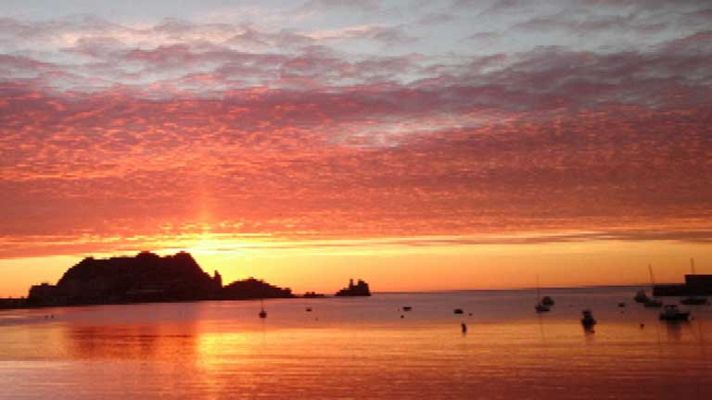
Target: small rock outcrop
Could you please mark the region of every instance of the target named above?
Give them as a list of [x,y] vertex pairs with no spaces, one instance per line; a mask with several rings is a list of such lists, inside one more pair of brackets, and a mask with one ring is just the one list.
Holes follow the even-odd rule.
[[290,298],[295,297],[292,293],[291,289],[287,288],[281,288],[270,284],[261,280],[251,278],[243,280],[236,281],[229,284],[222,288],[220,298],[226,300],[258,299],[261,298]]
[[350,279],[349,286],[338,291],[335,295],[338,296],[370,296],[371,294],[368,284],[364,281],[359,279],[355,285],[352,278]]

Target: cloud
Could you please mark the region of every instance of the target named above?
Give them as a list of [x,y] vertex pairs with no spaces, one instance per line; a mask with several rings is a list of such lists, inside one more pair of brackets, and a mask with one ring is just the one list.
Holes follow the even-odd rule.
[[[27,251],[42,238],[47,238],[45,251],[93,249],[103,245],[210,231],[216,234],[253,234],[286,240],[331,240],[455,236],[464,244],[484,243],[479,236],[515,237],[523,232],[537,232],[529,241],[606,240],[707,240],[710,228],[712,149],[709,132],[712,83],[710,34],[706,29],[637,49],[578,50],[562,46],[540,46],[520,51],[448,55],[402,52],[354,55],[332,44],[338,39],[397,44],[404,29],[375,25],[316,32],[283,30],[267,32],[258,27],[168,20],[142,28],[81,19],[34,23],[0,20],[2,41],[17,47],[0,55],[0,192],[0,234],[8,247],[5,256]],[[450,239],[412,239],[410,245],[429,245]],[[45,50],[29,50],[47,38]],[[50,29],[57,29],[57,38],[47,40]],[[600,29],[594,19],[585,29]]]
[[[704,228],[709,216],[709,160],[711,147],[705,131],[710,116],[705,107],[659,110],[619,104],[576,112],[535,109],[531,115],[503,108],[503,117],[477,126],[441,129],[443,112],[466,113],[468,105],[456,108],[472,92],[443,87],[442,92],[363,88],[338,94],[279,91],[234,93],[221,99],[180,98],[146,100],[121,91],[86,97],[66,98],[5,87],[3,93],[8,102],[1,122],[13,132],[3,138],[2,191],[14,194],[2,200],[5,233],[49,234],[65,227],[98,235],[120,235],[113,223],[121,220],[121,230],[150,233],[167,220],[179,226],[206,218],[215,223],[238,223],[244,231],[288,236],[326,236],[413,235],[527,230],[617,227],[684,224]],[[399,119],[421,118],[425,130],[402,124],[403,129],[379,134],[379,130],[401,126]]]
[[413,42],[417,40],[415,37],[407,34],[402,27],[394,26],[366,25],[360,25],[356,26],[349,26],[342,28],[329,30],[315,31],[308,34],[307,36],[315,40],[347,40],[351,39],[362,40],[370,40],[384,44],[391,45],[407,43]]
[[356,2],[345,0],[309,0],[299,8],[303,11],[307,11],[316,12],[330,10],[342,10],[352,12],[352,11],[369,12],[378,12],[381,8],[381,0],[365,0]]

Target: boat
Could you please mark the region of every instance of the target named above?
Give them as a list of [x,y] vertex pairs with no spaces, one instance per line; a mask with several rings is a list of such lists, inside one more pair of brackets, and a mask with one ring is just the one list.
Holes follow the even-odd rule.
[[[692,295],[680,300],[680,303],[686,305],[705,305],[709,303],[706,297]],[[691,268],[691,275],[696,275],[695,271],[694,258],[690,258]]]
[[541,298],[540,294],[539,281],[539,276],[537,275],[536,297],[538,302],[535,306],[535,311],[538,313],[549,312],[550,310],[550,305],[553,304],[553,300],[549,297],[549,301],[551,301],[551,304],[547,304],[546,305],[545,300],[547,296],[545,298]]
[[402,307],[403,311],[408,312],[412,310],[412,306],[406,306]]
[[541,303],[537,303],[539,304],[536,304],[535,309],[537,313],[549,312],[550,311],[550,307]]
[[544,296],[541,301],[541,304],[548,306],[553,306],[555,303],[553,299],[549,296]]
[[688,321],[690,316],[690,311],[680,311],[676,305],[665,305],[659,316],[659,320],[670,321]]
[[453,310],[453,313],[456,314],[462,314],[465,312],[462,309],[458,308],[457,308]]
[[[642,302],[646,308],[658,308],[662,307],[663,304],[661,300],[659,300],[654,297],[647,297],[646,295],[646,299]],[[651,287],[652,289],[655,285],[654,276],[653,274],[652,265],[648,264],[649,273],[650,277]],[[644,295],[644,290],[643,293]]]
[[626,307],[626,303],[624,302],[619,302],[618,305],[619,308],[624,308]]
[[310,307],[306,307],[305,311],[308,312],[312,312],[312,308]]
[[634,297],[634,301],[636,301],[638,303],[644,303],[649,300],[649,298],[645,292],[646,291],[642,289],[638,291],[637,291],[635,296]]
[[593,316],[591,310],[582,310],[582,317],[581,322],[585,329],[591,329],[597,322]]
[[267,317],[267,313],[264,308],[263,301],[262,299],[260,300],[261,304],[261,310],[258,314],[259,318],[264,319]]

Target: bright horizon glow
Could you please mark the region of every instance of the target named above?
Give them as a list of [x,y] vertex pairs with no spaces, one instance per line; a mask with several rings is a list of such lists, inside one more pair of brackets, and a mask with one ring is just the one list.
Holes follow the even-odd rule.
[[[405,245],[392,238],[388,240],[334,241],[292,243],[288,242],[234,242],[215,240],[199,240],[192,246],[161,248],[153,251],[164,256],[181,251],[190,252],[207,273],[220,272],[225,284],[251,276],[271,283],[292,288],[296,294],[314,291],[332,294],[351,278],[365,278],[377,292],[508,289],[530,288],[534,286],[536,275],[540,275],[542,287],[557,287],[612,285],[649,285],[647,265],[653,264],[657,283],[682,282],[684,274],[690,273],[690,255],[695,256],[697,273],[712,273],[712,261],[706,244],[674,243],[663,241],[630,242],[611,240],[526,244]],[[87,256],[102,258],[114,256],[133,256],[141,249],[108,254],[99,253],[0,260],[0,266],[11,278],[0,283],[0,296],[24,297],[30,285],[44,282],[55,283],[68,268]],[[438,279],[433,279],[432,273],[438,271]]]

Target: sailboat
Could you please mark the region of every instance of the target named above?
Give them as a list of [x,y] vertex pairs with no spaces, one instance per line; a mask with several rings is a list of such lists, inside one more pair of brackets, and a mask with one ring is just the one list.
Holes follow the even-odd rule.
[[[646,299],[643,303],[645,307],[650,308],[658,308],[662,307],[663,303],[659,300],[654,297],[651,297]],[[649,263],[648,267],[650,276],[651,286],[651,292],[653,289],[655,284],[654,282],[654,278],[652,268],[652,267]]]
[[[686,305],[704,305],[709,303],[706,297],[696,296],[693,294],[681,300],[680,299],[680,303]],[[691,274],[695,276],[695,271],[694,258],[690,258],[691,268]]]
[[536,288],[537,300],[537,304],[535,305],[535,309],[537,313],[549,312],[550,310],[550,306],[546,304],[541,300],[539,284],[539,277],[537,274],[537,284]]
[[264,308],[263,300],[261,299],[260,298],[261,306],[261,310],[258,314],[259,318],[264,319],[267,317],[267,313]]
[[634,301],[636,301],[638,303],[644,303],[649,300],[649,298],[645,292],[646,291],[642,289],[637,291],[635,296],[634,297]]

